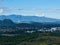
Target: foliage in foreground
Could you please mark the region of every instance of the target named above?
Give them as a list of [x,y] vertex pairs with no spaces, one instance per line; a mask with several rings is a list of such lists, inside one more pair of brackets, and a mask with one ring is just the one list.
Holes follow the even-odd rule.
[[14,36],[0,36],[0,45],[60,45],[60,35],[59,35],[56,33],[32,33],[30,34],[21,34],[15,35],[14,33]]

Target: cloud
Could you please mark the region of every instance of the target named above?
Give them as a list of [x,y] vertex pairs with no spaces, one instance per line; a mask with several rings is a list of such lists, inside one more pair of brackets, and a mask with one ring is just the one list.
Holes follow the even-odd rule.
[[46,12],[47,13],[55,13],[60,12],[60,9],[54,8],[55,9],[50,8],[52,9],[43,9],[33,8],[29,9],[17,8],[5,7],[0,7],[0,14],[4,13],[5,14],[9,14],[7,13],[12,14],[10,13],[17,14],[24,14],[27,15],[27,14],[31,15],[29,14],[39,16],[44,16]]
[[45,16],[45,14],[43,13],[39,13],[41,14],[34,14],[37,16]]
[[41,11],[60,11],[60,8],[49,8],[45,9],[41,8],[33,8],[30,10]]
[[0,7],[1,11],[1,12],[4,11],[3,13],[10,13],[22,11],[24,9],[16,8],[12,8],[4,7]]
[[39,10],[36,8],[32,8],[32,10]]
[[3,9],[0,9],[0,14],[4,12]]

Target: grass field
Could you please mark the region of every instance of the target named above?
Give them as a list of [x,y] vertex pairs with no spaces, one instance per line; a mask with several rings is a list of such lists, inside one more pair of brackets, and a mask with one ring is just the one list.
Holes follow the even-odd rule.
[[[0,38],[0,45],[60,45],[60,34],[54,33],[33,33],[29,34],[9,34],[1,35]],[[8,37],[8,35],[9,35],[9,36]]]

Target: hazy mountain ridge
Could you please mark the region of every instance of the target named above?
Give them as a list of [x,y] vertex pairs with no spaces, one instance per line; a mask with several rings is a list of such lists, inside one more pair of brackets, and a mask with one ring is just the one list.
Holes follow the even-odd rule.
[[26,16],[18,15],[12,14],[14,15],[10,15],[8,16],[2,15],[0,16],[0,20],[9,19],[13,21],[14,22],[57,22],[58,21],[59,23],[60,20],[58,19],[51,18],[45,17],[32,16]]

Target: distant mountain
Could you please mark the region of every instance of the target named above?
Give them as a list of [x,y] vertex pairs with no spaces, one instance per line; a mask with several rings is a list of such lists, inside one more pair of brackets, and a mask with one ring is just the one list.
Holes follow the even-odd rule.
[[0,20],[9,19],[10,19],[14,22],[53,22],[60,21],[59,19],[55,19],[46,17],[42,17],[34,16],[26,16],[18,15],[12,14],[14,15],[10,15],[8,16],[2,15],[0,16]]

